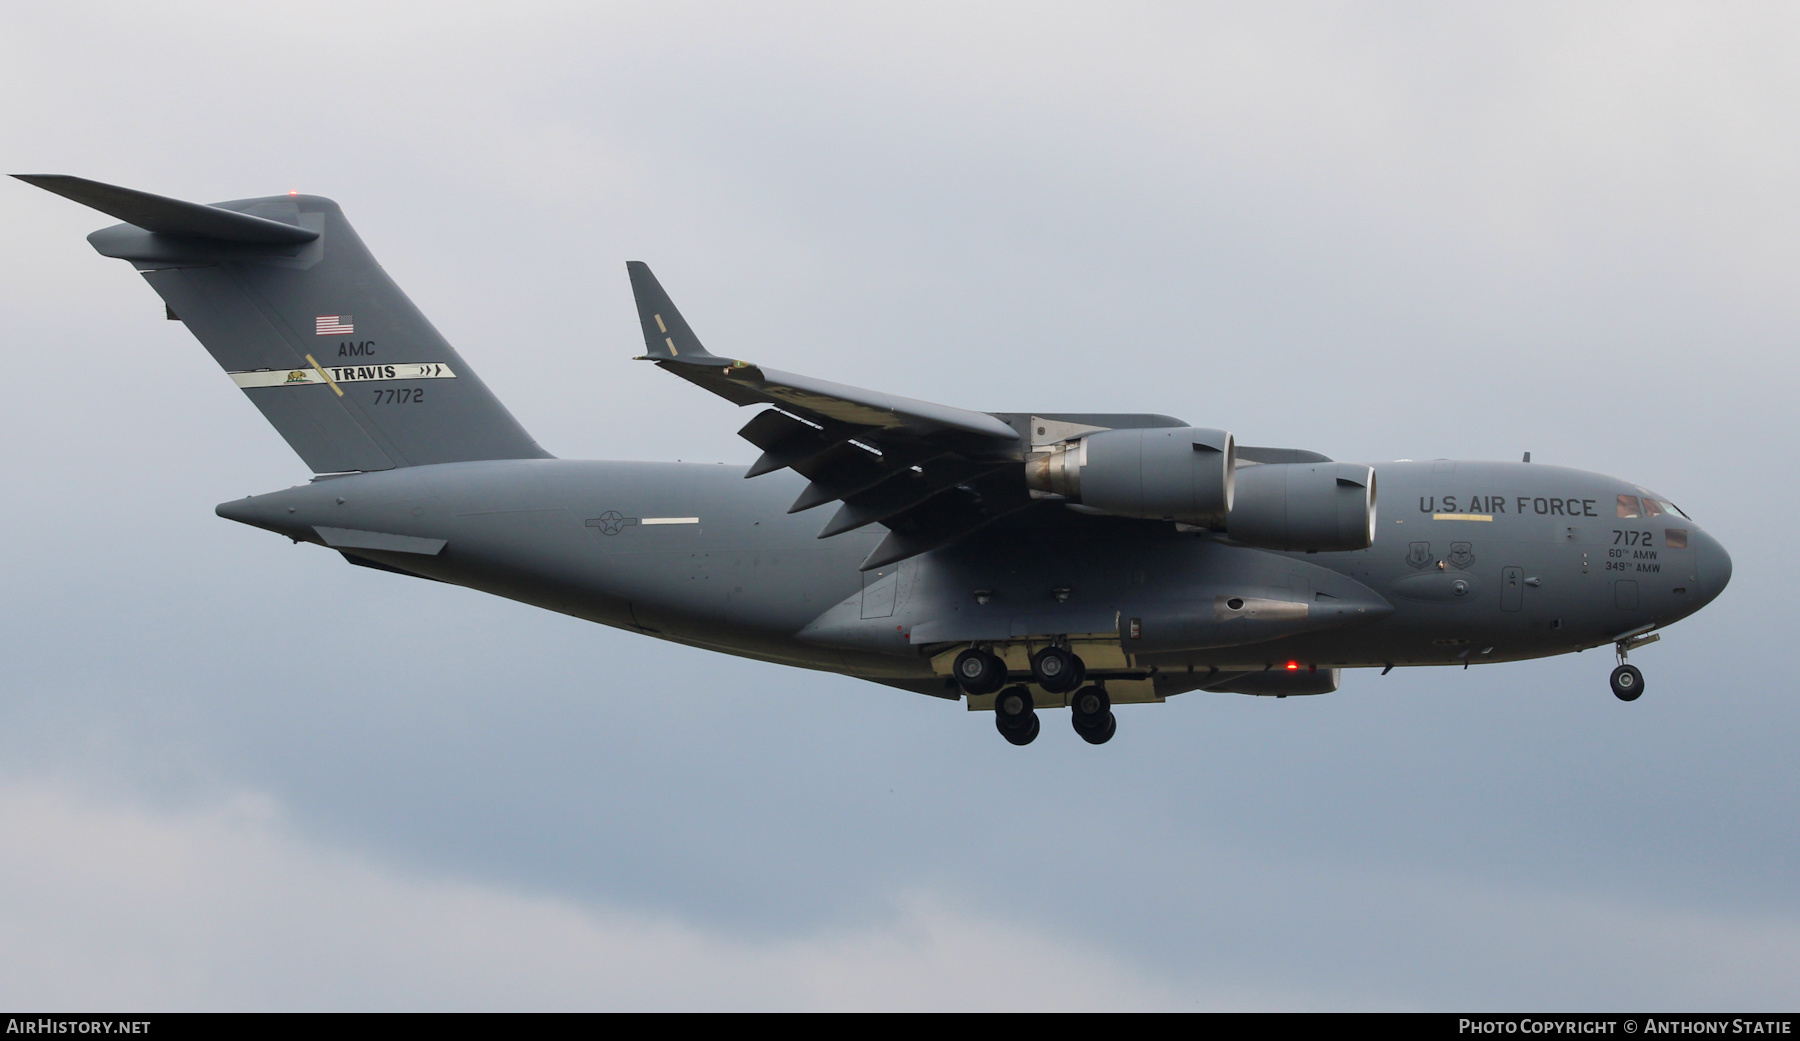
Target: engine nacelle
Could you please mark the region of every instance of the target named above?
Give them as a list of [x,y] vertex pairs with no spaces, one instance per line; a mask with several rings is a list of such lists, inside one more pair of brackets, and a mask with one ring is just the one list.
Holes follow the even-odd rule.
[[1137,518],[1173,520],[1203,527],[1222,528],[1232,510],[1236,472],[1234,437],[1227,431],[1188,427],[1108,429],[1034,455],[1025,462],[1027,484],[1035,498],[1061,498],[1104,513]]
[[1260,548],[1282,550],[1345,551],[1365,549],[1373,543],[1376,520],[1376,483],[1374,469],[1365,465],[1331,462],[1248,465],[1236,473],[1236,494],[1226,527],[1231,540]]

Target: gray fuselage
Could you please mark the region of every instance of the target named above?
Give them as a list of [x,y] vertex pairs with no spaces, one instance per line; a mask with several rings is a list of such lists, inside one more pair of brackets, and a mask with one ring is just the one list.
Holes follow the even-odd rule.
[[[1680,513],[1655,513],[1663,499],[1617,478],[1542,464],[1440,461],[1379,463],[1380,511],[1373,545],[1355,552],[1281,553],[1233,545],[1216,534],[1180,530],[1172,523],[1088,516],[1047,501],[957,544],[869,573],[857,568],[883,533],[877,528],[820,540],[816,515],[785,512],[804,481],[786,471],[745,480],[741,466],[540,459],[439,464],[339,477],[219,506],[220,515],[318,544],[322,528],[431,540],[436,553],[353,546],[345,556],[681,643],[957,697],[944,672],[943,652],[973,643],[1001,645],[1082,634],[1117,641],[1116,675],[1152,678],[1159,697],[1217,683],[1219,676],[1276,670],[1484,663],[1540,657],[1588,648],[1670,624],[1712,601],[1730,580],[1731,560],[1719,543]],[[1260,619],[1230,617],[1244,601],[1278,607]]]

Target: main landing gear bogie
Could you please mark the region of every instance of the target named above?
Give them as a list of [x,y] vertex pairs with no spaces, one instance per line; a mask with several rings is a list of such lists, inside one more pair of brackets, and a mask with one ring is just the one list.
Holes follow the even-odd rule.
[[[980,696],[994,693],[1004,686],[1008,677],[1008,670],[1002,658],[983,647],[971,647],[958,654],[952,665],[953,678],[964,694]],[[1065,694],[1078,688],[1085,679],[1086,671],[1081,658],[1066,648],[1053,645],[1040,650],[1032,656],[1030,662],[1032,681],[1050,694]]]
[[1071,702],[1071,722],[1076,733],[1089,743],[1097,745],[1107,743],[1116,733],[1117,721],[1111,710],[1110,699],[1103,687],[1095,685],[1086,687],[1077,692]]
[[[1003,659],[984,647],[972,646],[959,653],[952,664],[953,679],[966,696],[996,695],[993,706],[996,729],[1010,743],[1021,746],[1030,744],[1042,730],[1031,688],[1022,682],[1007,686],[1008,671]],[[1088,743],[1103,744],[1117,732],[1109,697],[1101,684],[1084,687],[1086,668],[1080,657],[1064,646],[1053,645],[1039,649],[1030,659],[1031,681],[1049,695],[1064,695],[1081,688],[1070,702],[1074,729]]]
[[1076,689],[1085,677],[1085,667],[1080,658],[1065,648],[1053,645],[1040,650],[1031,657],[1031,667],[1034,681],[1048,693],[1063,694]]
[[1033,697],[1028,688],[1022,685],[1015,685],[1004,690],[996,697],[994,708],[996,728],[1007,741],[1018,746],[1030,744],[1038,735],[1041,725],[1035,709]]
[[955,660],[952,667],[955,680],[965,694],[976,696],[991,694],[997,691],[1006,683],[1007,669],[1003,660],[996,655],[980,648],[970,648],[960,653]]

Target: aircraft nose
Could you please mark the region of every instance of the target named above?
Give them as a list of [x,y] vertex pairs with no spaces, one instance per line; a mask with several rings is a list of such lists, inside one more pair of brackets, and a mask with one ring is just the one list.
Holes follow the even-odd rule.
[[1691,537],[1696,554],[1699,590],[1702,604],[1709,602],[1718,596],[1728,584],[1732,574],[1732,564],[1730,556],[1719,541],[1703,531],[1695,531]]

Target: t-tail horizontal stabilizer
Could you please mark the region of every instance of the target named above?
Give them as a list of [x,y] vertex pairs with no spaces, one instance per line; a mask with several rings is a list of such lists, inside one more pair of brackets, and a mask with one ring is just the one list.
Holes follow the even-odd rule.
[[67,175],[18,175],[14,177],[156,234],[250,245],[300,245],[320,238],[319,231],[214,206],[183,201]]

